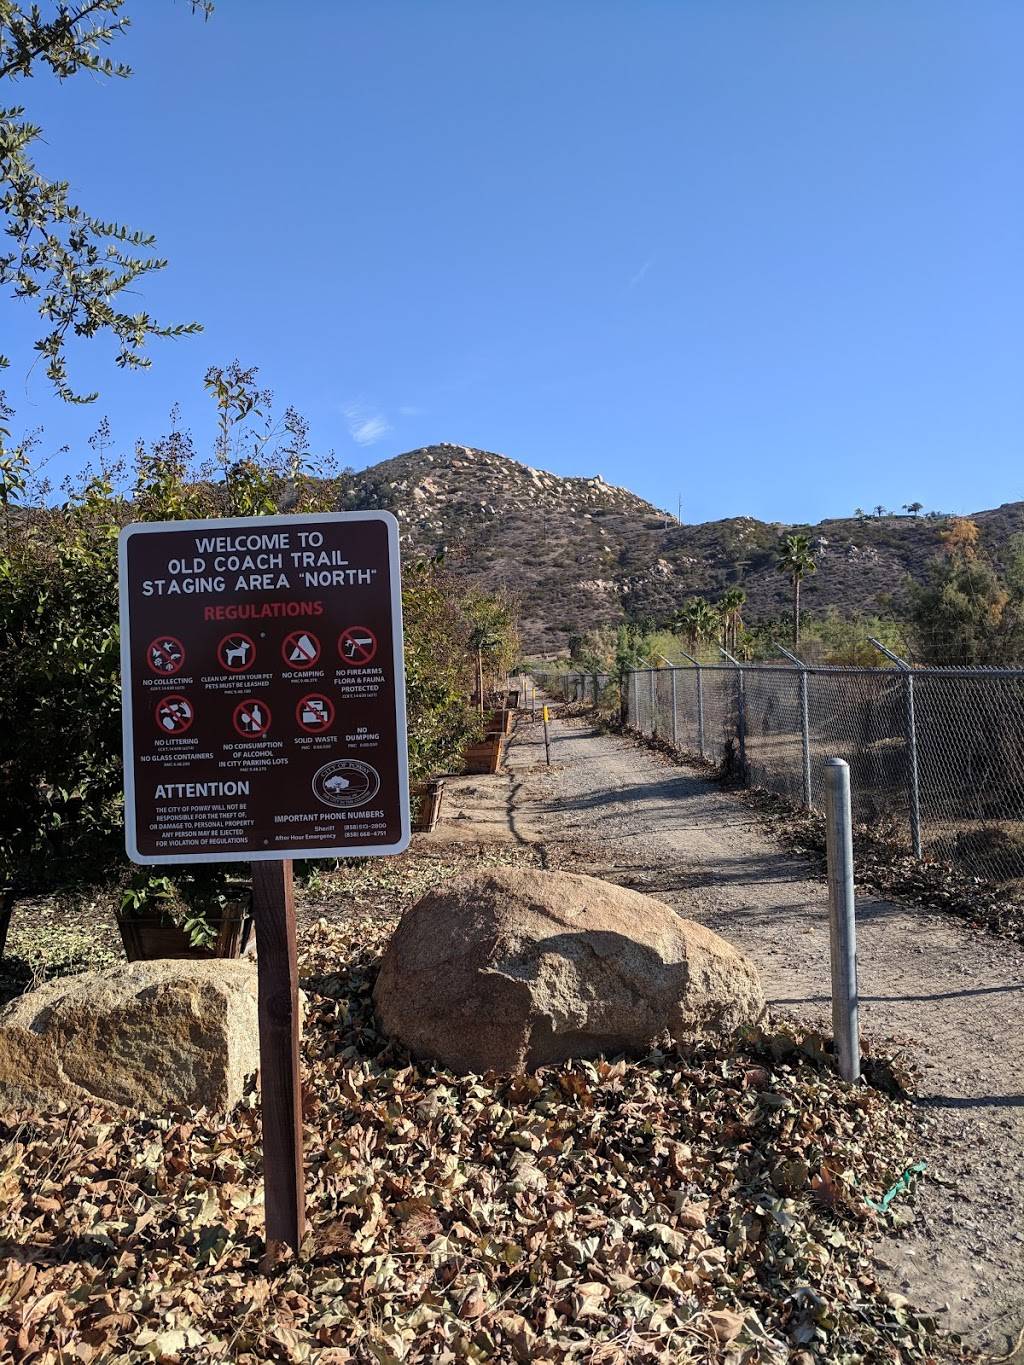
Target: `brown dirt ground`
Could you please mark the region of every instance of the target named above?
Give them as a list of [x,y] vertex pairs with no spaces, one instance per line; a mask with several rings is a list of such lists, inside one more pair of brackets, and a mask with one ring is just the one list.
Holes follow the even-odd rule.
[[[1024,993],[1024,946],[983,933],[940,913],[871,898],[858,900],[861,1035],[878,1050],[902,1049],[919,1068],[918,1100],[927,1173],[915,1199],[903,1206],[904,1235],[883,1243],[877,1259],[890,1285],[995,1358],[1024,1362],[1024,1190],[1018,1180],[1024,1163],[1024,1043],[1020,1022]],[[774,1011],[810,1022],[829,1020],[827,892],[823,881],[769,837],[754,811],[689,768],[622,736],[605,734],[577,716],[552,721],[552,768],[546,768],[540,724],[522,715],[508,750],[506,770],[492,777],[455,779],[449,782],[446,816],[433,839],[517,845],[546,864],[590,873],[651,893],[718,932],[755,958]]]

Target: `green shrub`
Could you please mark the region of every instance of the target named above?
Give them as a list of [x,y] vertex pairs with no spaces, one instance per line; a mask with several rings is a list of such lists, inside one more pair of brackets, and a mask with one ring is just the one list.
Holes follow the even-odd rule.
[[[3,542],[0,559],[0,880],[20,888],[124,878],[117,563],[117,533],[126,522],[327,510],[337,506],[338,482],[310,470],[302,420],[289,411],[284,421],[286,444],[275,447],[269,437],[276,428],[262,415],[270,397],[254,390],[254,372],[235,365],[206,376],[221,417],[214,461],[199,466],[187,437],[177,433],[135,452],[129,498],[114,485],[126,481],[121,466],[84,476],[80,489],[58,508],[42,506],[25,461],[0,468]],[[461,585],[438,563],[415,563],[405,568],[403,592],[410,774],[413,781],[453,768],[480,724],[469,703],[476,659],[470,640],[484,612],[496,623],[490,658],[499,663],[518,649],[512,605]],[[189,878],[184,872],[173,879],[184,887]]]

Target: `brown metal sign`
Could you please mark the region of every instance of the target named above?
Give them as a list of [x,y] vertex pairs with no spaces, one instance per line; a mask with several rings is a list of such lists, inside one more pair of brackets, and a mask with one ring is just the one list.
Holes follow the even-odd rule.
[[137,524],[122,530],[119,547],[126,823],[128,856],[140,863],[260,860],[399,853],[409,842],[408,784],[397,521],[387,512],[366,512]]

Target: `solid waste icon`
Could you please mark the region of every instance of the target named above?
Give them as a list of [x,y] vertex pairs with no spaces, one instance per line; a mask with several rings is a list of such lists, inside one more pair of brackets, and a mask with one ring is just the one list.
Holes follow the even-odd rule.
[[311,693],[301,699],[296,708],[296,718],[300,728],[309,733],[315,734],[324,732],[330,728],[333,723],[335,715],[335,709],[331,699],[320,693]]

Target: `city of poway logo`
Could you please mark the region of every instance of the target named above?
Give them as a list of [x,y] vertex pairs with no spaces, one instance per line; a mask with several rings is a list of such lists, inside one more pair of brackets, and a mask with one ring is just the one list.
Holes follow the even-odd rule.
[[312,782],[313,791],[319,800],[325,804],[338,808],[352,808],[364,805],[376,796],[380,788],[380,776],[372,766],[355,759],[339,759],[326,764],[317,771]]

